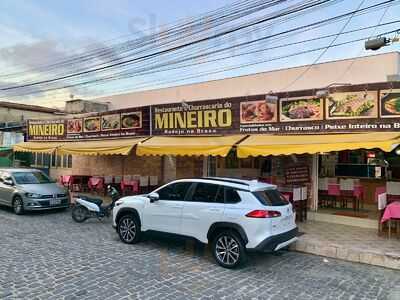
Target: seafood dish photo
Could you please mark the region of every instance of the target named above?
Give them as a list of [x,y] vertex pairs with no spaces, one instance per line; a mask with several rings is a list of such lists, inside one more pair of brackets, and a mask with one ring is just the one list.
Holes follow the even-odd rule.
[[327,108],[328,114],[328,118],[346,118],[350,117],[354,118],[369,117],[376,117],[377,111],[377,107],[376,100],[372,95],[367,93],[362,92],[360,93],[355,93],[343,95],[332,95],[328,100]]
[[281,121],[307,120],[320,120],[322,117],[321,99],[299,99],[297,100],[286,100],[282,101],[281,108]]
[[84,123],[84,131],[87,132],[93,132],[100,131],[100,117],[94,117],[90,118],[85,118]]
[[264,100],[265,101],[261,101],[241,102],[240,107],[241,123],[255,123],[276,122],[276,103],[270,103]]
[[82,119],[69,119],[71,120],[67,120],[67,133],[81,133],[82,131]]
[[396,92],[387,93],[383,93],[381,97],[381,101],[382,105],[381,108],[381,112],[382,116],[400,116],[400,91],[396,91]]
[[120,115],[118,114],[115,114],[111,115],[106,115],[102,116],[102,121],[101,126],[102,130],[115,130],[120,129]]
[[134,112],[130,113],[122,114],[121,119],[121,127],[122,129],[126,129],[141,128],[142,126],[141,112]]

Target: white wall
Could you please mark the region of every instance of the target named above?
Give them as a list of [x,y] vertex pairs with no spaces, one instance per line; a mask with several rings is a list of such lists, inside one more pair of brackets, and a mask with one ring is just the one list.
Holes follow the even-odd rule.
[[[236,97],[240,96],[264,94],[271,91],[276,92],[286,91],[285,88],[307,68],[307,66],[285,69],[244,76],[231,78],[175,87],[116,95],[95,99],[95,101],[111,102],[111,109],[116,109],[147,105],[185,101],[190,101]],[[314,65],[303,77],[290,87],[287,91],[300,90],[318,88],[323,88],[333,83],[342,83],[359,84],[383,82],[388,81],[387,76],[400,76],[400,53],[395,52],[391,53],[375,55],[354,59],[350,59],[318,64]],[[351,68],[348,67],[352,64]]]

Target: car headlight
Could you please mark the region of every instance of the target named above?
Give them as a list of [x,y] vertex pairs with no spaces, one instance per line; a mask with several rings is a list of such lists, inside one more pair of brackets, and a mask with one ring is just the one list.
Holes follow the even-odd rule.
[[26,195],[25,193],[26,197],[30,198],[34,198],[38,199],[36,198],[41,198],[41,194],[33,193],[26,193]]

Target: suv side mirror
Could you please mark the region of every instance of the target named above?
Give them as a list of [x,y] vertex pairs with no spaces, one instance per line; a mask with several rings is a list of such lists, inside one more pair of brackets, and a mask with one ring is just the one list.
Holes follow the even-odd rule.
[[5,178],[3,181],[4,184],[6,185],[13,186],[14,184],[13,180],[10,178]]
[[159,200],[159,194],[155,192],[151,192],[153,193],[148,194],[148,198],[149,198],[151,203],[153,203]]

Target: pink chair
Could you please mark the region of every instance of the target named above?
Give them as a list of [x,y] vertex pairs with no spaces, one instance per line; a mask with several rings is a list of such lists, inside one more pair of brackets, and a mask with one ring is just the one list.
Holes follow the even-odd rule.
[[137,180],[126,180],[122,179],[121,182],[121,189],[122,195],[125,195],[130,189],[133,194],[137,194],[139,191],[139,181]]
[[104,178],[100,177],[90,177],[88,181],[88,185],[89,191],[93,192],[97,192],[99,193],[103,191],[104,189]]
[[334,184],[328,183],[328,196],[329,198],[332,202],[334,208],[336,208],[336,204],[338,200],[340,200],[341,195],[340,186],[339,184]]
[[355,185],[354,187],[353,194],[354,198],[355,196],[356,202],[356,207],[358,211],[361,203],[361,205],[362,209],[363,207],[363,201],[365,192],[364,191],[364,186],[360,185]]
[[60,175],[60,180],[62,185],[66,186],[70,186],[69,185],[71,182],[72,176],[68,175],[62,175],[61,177]]

